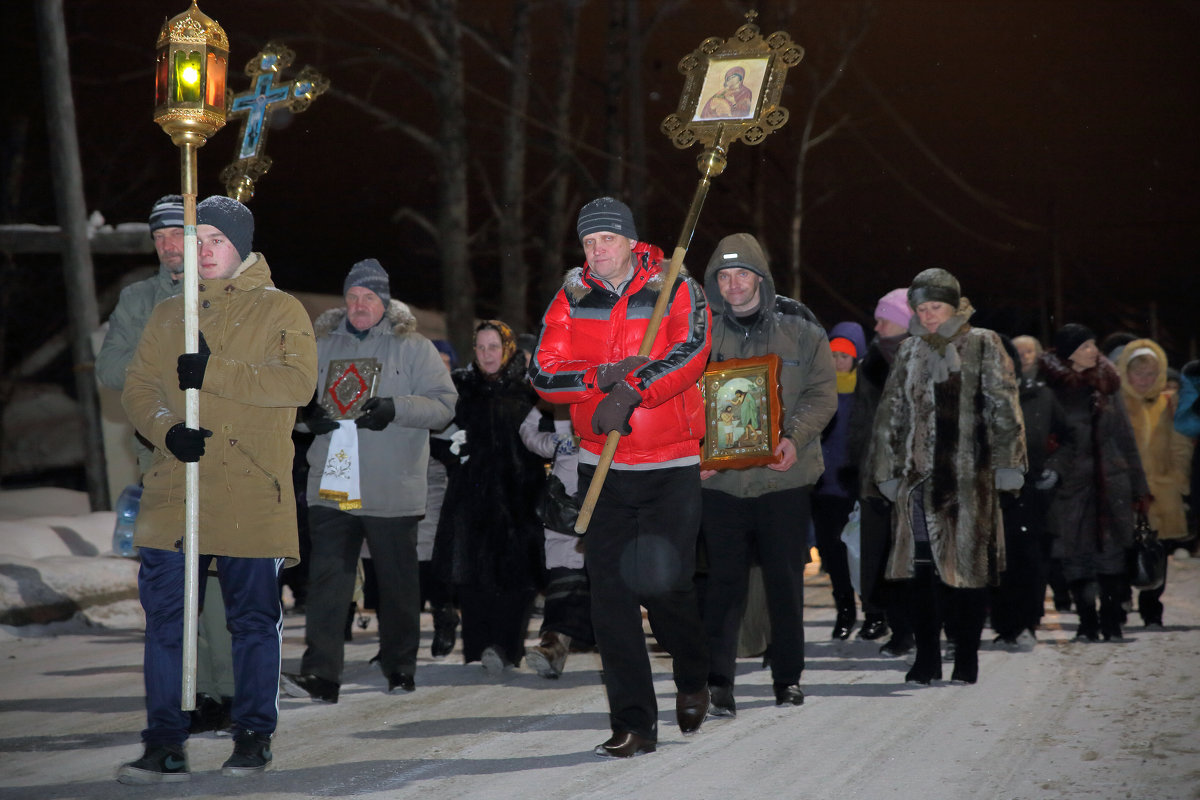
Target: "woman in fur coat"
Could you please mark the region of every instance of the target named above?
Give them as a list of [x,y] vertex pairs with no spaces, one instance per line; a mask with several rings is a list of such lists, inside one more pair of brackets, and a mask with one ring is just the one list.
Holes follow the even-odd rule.
[[481,660],[486,671],[498,674],[519,663],[524,654],[525,630],[533,597],[543,578],[543,530],[533,511],[545,474],[543,461],[522,444],[519,427],[537,399],[525,378],[525,363],[509,325],[496,320],[485,320],[476,327],[474,363],[451,373],[459,395],[454,421],[466,436],[461,465],[449,478],[432,555],[436,572],[455,587],[462,616],[462,650],[465,664]]
[[1020,490],[1026,468],[1026,444],[1013,364],[995,332],[968,324],[974,310],[960,292],[958,281],[948,271],[934,268],[918,273],[908,291],[909,306],[916,312],[910,324],[910,337],[901,344],[877,412],[868,476],[895,505],[893,517],[894,537],[885,576],[892,580],[911,580],[917,656],[905,680],[926,685],[942,676],[940,634],[943,619],[956,646],[952,681],[973,684],[978,676],[978,650],[986,609],[987,585],[995,585],[1005,565],[999,492]]
[[[1097,641],[1102,632],[1105,639],[1120,637],[1121,602],[1126,584],[1127,554],[1133,539],[1135,507],[1148,507],[1148,488],[1129,421],[1118,395],[1121,380],[1112,363],[1098,352],[1094,334],[1086,327],[1072,322],[1055,333],[1052,351],[1040,356],[1041,374],[1063,407],[1071,433],[1047,461],[1047,468],[1059,474],[1059,484],[1048,514],[1048,527],[1054,538],[1052,555],[1059,559],[1079,616],[1076,641]],[[1097,594],[1100,598],[1100,616],[1096,610]]]

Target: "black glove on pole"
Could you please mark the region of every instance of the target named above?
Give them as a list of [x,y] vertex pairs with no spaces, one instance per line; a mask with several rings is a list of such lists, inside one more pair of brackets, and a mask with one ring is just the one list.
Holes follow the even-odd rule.
[[634,409],[642,400],[640,393],[626,382],[622,381],[614,386],[610,393],[601,399],[594,412],[591,422],[594,434],[605,434],[615,431],[622,435],[629,435],[632,431],[630,419]]
[[179,381],[179,389],[184,390],[192,388],[197,389],[202,388],[203,380],[210,354],[210,350],[202,333],[198,331],[199,339],[198,352],[194,354],[186,353],[179,356],[177,364],[177,370]]
[[362,408],[364,413],[354,421],[357,427],[375,431],[382,431],[395,417],[395,408],[394,401],[389,397],[374,397],[365,401]]
[[606,393],[612,390],[616,383],[624,380],[627,375],[650,360],[647,356],[634,355],[626,357],[618,362],[600,365],[597,369],[595,379],[597,388]]
[[197,462],[205,451],[205,439],[213,435],[212,431],[204,428],[194,429],[186,427],[185,423],[181,422],[174,425],[167,433],[165,437],[165,447],[181,462]]

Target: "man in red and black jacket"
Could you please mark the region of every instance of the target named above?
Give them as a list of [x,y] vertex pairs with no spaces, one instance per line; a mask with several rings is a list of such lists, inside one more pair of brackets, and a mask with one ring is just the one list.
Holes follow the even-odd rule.
[[[542,333],[529,371],[535,390],[549,402],[569,404],[574,429],[580,436],[579,491],[582,497],[590,484],[608,433],[617,430],[622,436],[587,531],[587,557],[596,641],[601,654],[613,736],[594,751],[602,757],[627,757],[655,751],[657,709],[639,607],[645,606],[656,638],[674,656],[677,719],[684,734],[696,731],[708,710],[708,653],[692,583],[700,514],[699,443],[705,431],[703,402],[697,384],[709,356],[711,317],[702,288],[686,274],[665,287],[661,249],[639,241],[629,207],[611,197],[601,197],[582,207],[577,227],[588,263],[570,272],[544,315]],[[660,291],[670,292],[668,307],[647,358],[637,355]]]

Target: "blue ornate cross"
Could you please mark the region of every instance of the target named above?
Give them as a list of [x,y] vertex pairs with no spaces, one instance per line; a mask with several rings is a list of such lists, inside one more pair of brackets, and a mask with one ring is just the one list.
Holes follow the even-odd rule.
[[277,55],[271,54],[261,58],[262,73],[257,76],[253,92],[235,96],[231,109],[232,113],[247,112],[247,119],[243,132],[238,158],[249,158],[256,155],[263,127],[269,110],[288,99],[291,93],[291,86],[273,87]]
[[295,114],[305,110],[313,100],[328,88],[329,81],[310,67],[305,67],[296,79],[277,86],[274,81],[281,71],[292,63],[295,53],[281,43],[271,42],[245,66],[245,73],[254,80],[252,91],[231,97],[229,119],[244,118],[239,147],[234,161],[220,173],[228,195],[246,203],[253,195],[255,181],[269,170],[272,159],[264,153],[269,119],[272,112],[283,106]]

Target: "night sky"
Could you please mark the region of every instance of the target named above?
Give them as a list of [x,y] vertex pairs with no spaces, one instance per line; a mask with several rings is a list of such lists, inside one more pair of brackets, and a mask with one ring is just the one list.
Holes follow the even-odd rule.
[[[806,177],[803,298],[827,324],[853,317],[867,324],[875,299],[930,265],[954,271],[985,324],[1007,333],[1044,334],[1066,321],[1084,321],[1103,335],[1119,328],[1159,336],[1177,366],[1195,353],[1200,171],[1200,4],[1183,0],[1147,2],[971,0],[882,0],[838,85],[818,107],[815,134],[842,119],[838,133],[812,151]],[[281,288],[336,293],[351,262],[375,255],[390,269],[393,296],[427,308],[440,303],[435,247],[428,234],[397,212],[432,212],[437,177],[430,158],[399,130],[382,126],[344,99],[329,95],[272,131],[268,152],[276,161],[251,204],[257,219],[256,248],[265,252]],[[178,189],[178,152],[152,120],[154,43],[163,20],[184,10],[185,0],[66,0],[66,10],[88,209],[99,209],[110,222],[144,220],[155,197]],[[250,84],[240,69],[267,39],[282,39],[298,53],[290,74],[310,63],[346,92],[375,98],[387,112],[427,132],[434,129],[427,56],[411,31],[342,3],[206,0],[200,8],[223,24],[232,42],[230,85],[241,92]],[[828,74],[840,51],[839,39],[861,2],[764,2],[757,5],[763,33],[784,29],[808,51],[803,65],[790,73],[782,104],[792,112],[789,125],[756,148],[733,144],[727,171],[715,180],[689,253],[690,269],[699,274],[719,237],[751,227],[749,188],[757,175],[767,191],[765,239],[779,282],[785,272],[796,148],[812,95],[810,76]],[[642,69],[652,215],[638,224],[643,237],[671,250],[697,179],[694,150],[676,150],[657,127],[675,108],[684,81],[674,65],[708,36],[729,37],[743,21],[743,3],[679,2],[651,33]],[[30,0],[9,0],[0,11],[4,71],[0,222],[55,223]],[[464,42],[471,128],[472,216],[482,315],[495,309],[495,237],[487,196],[497,186],[495,98],[505,92],[504,74],[479,44]],[[584,7],[572,126],[582,153],[573,191],[581,199],[622,188],[602,186],[604,105],[600,89],[607,3],[593,0]],[[55,260],[22,257],[10,274],[6,364],[64,322],[65,310]],[[553,79],[557,2],[538,5],[531,114],[542,115]],[[491,47],[506,47],[509,2],[460,0],[460,7]],[[216,174],[232,157],[238,129],[230,125],[200,151],[201,196],[223,191]],[[530,262],[538,262],[537,228],[545,135],[530,127]],[[1054,259],[1063,271],[1065,319],[1050,319]],[[108,285],[132,264],[102,257],[96,264],[98,286]],[[370,56],[409,58],[417,66],[381,68]],[[566,241],[568,264],[581,258],[576,241]],[[531,302],[531,325],[548,298]]]

